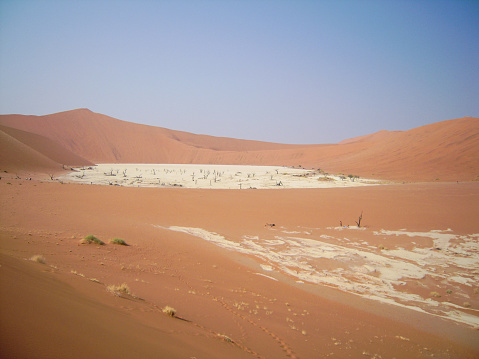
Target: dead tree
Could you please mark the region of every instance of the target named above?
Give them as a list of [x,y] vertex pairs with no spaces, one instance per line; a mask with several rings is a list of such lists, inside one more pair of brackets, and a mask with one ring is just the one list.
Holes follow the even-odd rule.
[[359,217],[358,221],[355,221],[357,225],[358,228],[360,228],[360,226],[363,214],[363,211],[362,211],[360,216]]

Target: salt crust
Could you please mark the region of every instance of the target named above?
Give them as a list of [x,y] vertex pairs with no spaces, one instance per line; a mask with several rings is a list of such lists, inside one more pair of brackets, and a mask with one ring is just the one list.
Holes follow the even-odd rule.
[[[245,235],[239,240],[233,240],[201,228],[177,227],[156,227],[186,233],[210,242],[224,248],[256,257],[265,264],[259,264],[264,271],[276,271],[294,277],[298,283],[306,282],[329,286],[344,291],[378,301],[445,318],[474,327],[479,326],[479,317],[471,314],[471,308],[466,313],[463,307],[451,303],[441,302],[432,298],[424,298],[419,295],[400,290],[401,287],[412,281],[420,282],[427,276],[441,280],[460,293],[455,284],[479,287],[478,278],[474,273],[479,267],[479,251],[478,234],[464,235],[453,234],[451,230],[422,232],[393,231],[383,230],[371,233],[371,235],[417,237],[425,237],[433,239],[433,248],[415,248],[408,250],[401,248],[390,250],[379,250],[374,247],[349,241],[346,246],[331,243],[332,239],[339,243],[345,238],[322,235],[311,238],[305,238],[297,235],[285,237],[284,232],[271,239],[262,239],[257,236]],[[450,275],[439,268],[456,268]],[[346,228],[329,228],[341,234]]]
[[88,184],[111,185],[134,187],[173,187],[219,189],[251,189],[318,188],[347,187],[371,185],[376,185],[382,182],[377,180],[357,178],[335,175],[325,175],[318,172],[297,168],[274,166],[207,165],[175,164],[99,164],[91,167],[78,168],[73,172],[59,178],[61,181]]

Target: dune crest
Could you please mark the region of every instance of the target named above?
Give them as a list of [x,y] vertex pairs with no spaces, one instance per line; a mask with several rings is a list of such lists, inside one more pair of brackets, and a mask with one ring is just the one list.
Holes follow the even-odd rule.
[[[201,135],[126,122],[85,109],[79,109],[44,116],[0,115],[0,125],[9,127],[45,137],[79,157],[94,163],[176,163],[297,166],[322,169],[328,172],[351,174],[382,179],[417,181],[469,181],[477,179],[479,164],[479,118],[463,118],[439,122],[406,131],[383,131],[342,141],[338,144],[292,145]],[[46,151],[51,155],[54,151],[44,149],[42,153]]]

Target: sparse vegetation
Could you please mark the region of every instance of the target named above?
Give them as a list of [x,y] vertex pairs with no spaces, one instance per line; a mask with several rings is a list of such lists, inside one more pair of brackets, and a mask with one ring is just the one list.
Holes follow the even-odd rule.
[[33,255],[30,259],[30,260],[38,263],[45,264],[46,262],[45,257],[41,255]]
[[123,239],[117,238],[115,238],[111,240],[110,243],[119,245],[128,246],[128,245]]
[[82,277],[86,277],[83,275],[85,274],[79,273],[75,270],[71,270],[71,273],[78,276]]
[[169,306],[165,306],[162,310],[162,312],[166,314],[171,317],[175,317],[176,313],[176,310],[173,308]]
[[318,180],[319,181],[327,182],[334,181],[334,179],[330,177],[326,176],[322,177],[319,177]]
[[441,297],[441,295],[437,292],[434,291],[430,293],[431,296],[437,298]]
[[104,245],[105,243],[93,235],[88,235],[79,242],[82,244],[93,244]]
[[230,338],[227,336],[222,334],[218,334],[218,337],[225,341],[229,343],[234,343],[234,341]]
[[121,296],[125,294],[128,295],[132,295],[130,289],[126,283],[123,283],[119,285],[111,285],[107,286],[107,291],[116,296]]

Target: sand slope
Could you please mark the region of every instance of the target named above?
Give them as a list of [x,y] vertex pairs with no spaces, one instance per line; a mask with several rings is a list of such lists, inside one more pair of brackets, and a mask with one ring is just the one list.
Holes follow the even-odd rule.
[[315,167],[330,172],[350,174],[385,179],[421,181],[469,181],[477,179],[479,167],[479,118],[464,118],[440,122],[406,131],[383,131],[370,135],[343,141],[338,144],[316,145],[287,145],[198,135],[156,127],[135,124],[122,121],[84,109],[80,109],[44,116],[2,115],[0,119],[1,124],[47,137],[74,153],[95,163],[182,163],[272,165]]
[[0,165],[3,170],[22,170],[31,171],[38,170],[43,172],[47,170],[51,172],[56,172],[62,170],[62,165],[73,166],[91,165],[92,163],[77,155],[48,138],[32,133],[4,126],[0,126]]
[[[130,123],[92,112],[86,109],[80,109],[43,116],[10,115],[0,116],[0,124],[20,129],[50,138],[83,157],[98,163],[107,162],[132,163],[158,163],[165,162],[170,163],[189,160],[192,155],[192,150],[209,149],[216,151],[236,151],[263,150],[287,148],[288,145],[266,143],[257,141],[240,140],[193,134],[156,127]],[[184,152],[188,155],[186,158]]]
[[[411,231],[452,228],[456,233],[477,233],[478,183],[430,183],[342,189],[267,191],[229,191],[133,188],[34,182],[12,179],[10,184],[0,180],[0,263],[0,334],[2,341],[0,356],[38,358],[90,357],[241,358],[319,358],[323,357],[442,358],[478,358],[478,331],[432,316],[366,300],[321,286],[310,289],[293,281],[273,280],[257,273],[274,276],[274,272],[264,272],[257,262],[188,235],[159,228],[171,226],[197,227],[221,234],[233,240],[245,235],[263,237],[306,228],[317,231],[336,225],[338,220],[353,221],[362,208],[365,214],[363,240],[372,241],[365,235],[377,230],[406,228]],[[130,247],[114,246],[79,245],[79,239],[91,232],[104,241],[120,236],[130,243]],[[116,297],[107,292],[106,285],[127,283],[134,294],[142,299]],[[164,305],[173,306],[186,321],[170,318],[160,313]],[[470,288],[471,313],[477,313],[477,295]],[[46,265],[27,260],[36,253],[45,256]],[[265,227],[265,222],[277,223],[277,230]],[[228,342],[221,334],[231,338],[235,343]]]
[[15,138],[0,130],[0,162],[2,170],[11,170],[15,171],[27,168],[37,170],[59,168],[58,164],[45,156],[34,150]]
[[[2,358],[83,358],[87,357],[104,358],[157,358],[160,352],[162,357],[175,358],[187,358],[196,355],[212,358],[249,358],[247,354],[237,350],[232,346],[225,345],[212,334],[177,320],[173,320],[164,315],[158,310],[152,315],[155,319],[147,325],[140,320],[135,320],[126,312],[122,312],[112,305],[130,300],[104,296],[104,287],[73,277],[70,284],[65,284],[65,275],[46,271],[38,271],[42,266],[32,262],[19,261],[7,256],[1,256],[2,270],[0,279],[3,293],[0,297],[0,318],[10,326],[0,325],[0,336],[2,343],[0,354]],[[141,311],[152,310],[140,300],[130,299],[131,310]],[[85,295],[85,287],[89,293]],[[18,341],[23,337],[22,344]]]

